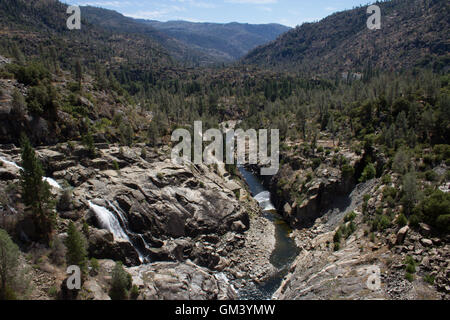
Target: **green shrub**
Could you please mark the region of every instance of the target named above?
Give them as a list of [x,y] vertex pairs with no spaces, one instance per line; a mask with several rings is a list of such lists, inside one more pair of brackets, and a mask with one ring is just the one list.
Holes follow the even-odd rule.
[[351,212],[345,216],[344,220],[345,222],[354,221],[356,217],[356,213],[353,211]]
[[335,243],[339,243],[341,241],[342,237],[342,231],[340,227],[334,235],[333,240]]
[[334,251],[339,251],[340,249],[340,243],[339,242],[335,242],[334,245]]
[[83,234],[79,231],[77,229],[73,221],[70,221],[67,232],[67,237],[65,241],[65,244],[67,248],[67,253],[66,257],[67,265],[74,265],[79,266],[82,271],[86,273],[87,263],[87,241]]
[[91,271],[92,275],[98,275],[99,269],[100,269],[100,265],[97,259],[93,258],[92,257],[90,261]]
[[48,295],[54,298],[56,298],[58,295],[58,290],[55,286],[51,286],[48,290]]
[[320,158],[314,158],[312,161],[312,167],[314,170],[318,168],[321,165],[322,161]]
[[410,273],[406,273],[405,275],[405,279],[409,281],[409,282],[413,282],[414,280],[414,275]]
[[3,299],[12,298],[13,294],[15,295],[13,289],[8,294],[8,287],[10,287],[15,280],[17,271],[19,266],[19,249],[17,245],[13,242],[6,231],[2,229],[0,229],[0,283],[0,300]]
[[419,215],[415,214],[412,214],[409,218],[409,225],[412,227],[418,227],[420,222],[422,221]]
[[408,221],[406,217],[402,212],[398,217],[396,221],[397,225],[401,227],[402,227],[406,225],[407,225]]
[[415,208],[415,212],[417,216],[427,223],[441,230],[442,231],[449,232],[449,226],[450,204],[450,193],[445,193],[439,190],[435,190],[427,197]]
[[135,285],[133,285],[131,290],[130,293],[130,299],[133,300],[137,300],[137,299],[139,296],[139,288]]
[[388,174],[384,175],[383,175],[382,179],[382,183],[385,184],[390,184],[392,181],[391,176]]
[[391,223],[391,221],[388,216],[384,215],[377,215],[372,223],[372,231],[383,231],[389,227],[390,227]]
[[438,175],[435,171],[431,170],[427,170],[429,171],[425,172],[425,177],[427,181],[433,182],[438,180]]
[[373,164],[371,163],[365,167],[361,176],[359,180],[359,182],[363,183],[376,177],[376,170]]
[[428,274],[426,275],[425,275],[423,279],[425,279],[423,280],[431,285],[434,285],[435,280],[435,276],[433,276]]
[[126,300],[128,297],[128,290],[130,290],[132,286],[131,275],[125,271],[121,262],[117,262],[113,270],[112,275],[112,282],[109,294],[112,300]]

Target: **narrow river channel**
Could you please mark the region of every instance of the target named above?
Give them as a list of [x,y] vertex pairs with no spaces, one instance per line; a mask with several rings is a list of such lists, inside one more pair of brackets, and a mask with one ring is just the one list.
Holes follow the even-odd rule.
[[271,264],[278,270],[271,278],[262,283],[249,286],[242,288],[239,292],[240,298],[246,300],[265,300],[270,299],[275,292],[280,286],[283,279],[287,274],[290,266],[300,252],[294,240],[289,236],[291,229],[277,212],[271,201],[271,197],[270,192],[265,189],[259,179],[252,173],[240,166],[239,171],[247,183],[251,193],[254,198],[260,205],[264,213],[264,217],[273,223],[275,227],[275,232],[276,244],[270,259]]

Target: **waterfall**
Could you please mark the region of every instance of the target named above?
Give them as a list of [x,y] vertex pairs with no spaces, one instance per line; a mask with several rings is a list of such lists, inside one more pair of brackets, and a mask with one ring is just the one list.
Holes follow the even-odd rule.
[[276,210],[274,206],[271,201],[271,195],[269,191],[263,191],[255,196],[254,198],[260,205],[264,212],[265,211],[272,211]]
[[105,229],[113,233],[114,237],[130,241],[129,237],[124,231],[115,215],[105,208],[94,204],[89,201],[89,206],[93,211],[98,219],[101,228]]
[[47,182],[51,187],[58,189],[62,189],[62,187],[53,179],[48,177],[44,177],[43,180]]
[[[62,189],[62,188],[54,179],[47,177],[43,177],[43,181],[45,181],[52,187],[58,189]],[[19,166],[15,163],[4,158],[0,156],[0,161],[19,170],[23,170],[23,168]]]
[[129,237],[128,234],[140,237],[146,249],[149,249],[149,247],[142,235],[136,234],[132,232],[128,229],[128,221],[124,213],[121,209],[114,205],[114,203],[110,201],[106,201],[107,205],[114,211],[114,213],[110,211],[106,208],[94,204],[89,201],[89,205],[96,215],[99,221],[100,227],[104,229],[108,230],[113,233],[114,237],[117,238],[126,240],[132,244],[139,256],[141,263],[144,263],[145,259],[143,254],[136,245]]
[[6,158],[4,158],[0,156],[0,161],[1,161],[6,164],[14,167],[19,170],[23,169],[15,163],[5,159]]

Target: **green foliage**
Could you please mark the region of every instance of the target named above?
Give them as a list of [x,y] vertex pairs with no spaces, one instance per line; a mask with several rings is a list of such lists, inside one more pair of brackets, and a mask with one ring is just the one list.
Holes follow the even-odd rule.
[[413,172],[406,174],[403,179],[402,191],[403,195],[402,199],[402,203],[407,214],[410,214],[418,201],[420,196],[417,186],[417,181],[416,174]]
[[74,265],[79,266],[82,271],[86,273],[87,263],[87,243],[86,239],[82,233],[78,230],[72,220],[68,225],[67,235],[68,235],[66,239],[65,244],[67,248],[67,253],[66,257],[67,265]]
[[119,127],[121,143],[124,145],[128,146],[132,146],[134,138],[134,131],[130,123],[121,123]]
[[13,242],[6,231],[0,228],[0,300],[3,300],[7,298],[11,298],[12,294],[8,294],[8,287],[10,287],[16,276],[17,269],[19,264],[19,249],[17,245]]
[[137,300],[137,299],[139,296],[139,289],[137,285],[133,285],[130,292],[130,299],[133,300]]
[[383,175],[382,179],[382,183],[385,184],[390,184],[392,181],[391,176],[388,174],[384,175]]
[[400,149],[395,155],[394,160],[393,158],[393,163],[392,167],[394,171],[400,174],[404,174],[409,171],[410,168],[411,158],[410,154],[404,149]]
[[425,197],[419,205],[414,209],[415,215],[419,221],[421,220],[439,229],[444,232],[450,232],[450,193],[445,193],[439,190],[434,190],[429,196]]
[[423,277],[424,281],[431,285],[434,285],[435,281],[435,276],[428,274]]
[[414,281],[414,273],[416,273],[416,262],[411,256],[407,256],[404,262],[405,266],[405,278],[409,281],[411,282]]
[[43,64],[39,63],[31,63],[25,66],[17,65],[10,65],[10,69],[18,81],[28,86],[29,85],[34,86],[39,84],[43,80],[50,77],[50,74],[47,68]]
[[344,221],[347,222],[354,221],[356,217],[356,213],[353,211],[349,213],[345,216]]
[[318,168],[321,165],[322,161],[320,158],[314,158],[312,161],[312,167],[314,170]]
[[112,282],[109,294],[112,300],[124,300],[128,299],[128,292],[132,287],[132,283],[130,280],[130,275],[125,271],[121,262],[117,262],[113,270],[112,275]]
[[91,258],[90,263],[91,271],[91,275],[95,276],[99,274],[98,273],[100,269],[100,265],[97,259],[93,258]]
[[414,280],[414,275],[410,273],[407,272],[405,275],[405,279],[409,281],[409,282],[413,282]]
[[22,135],[21,139],[22,153],[21,188],[22,186],[22,199],[30,212],[32,213],[36,229],[42,240],[44,240],[48,244],[56,222],[56,215],[54,211],[54,202],[53,197],[50,191],[50,185],[45,181],[43,181],[43,172],[42,165],[36,156],[35,152],[26,136]]
[[389,227],[391,226],[391,221],[389,217],[385,215],[378,214],[372,222],[372,231],[383,231]]
[[400,227],[402,227],[408,224],[408,220],[404,214],[402,212],[398,217],[396,221],[397,225]]
[[373,164],[371,163],[369,163],[364,169],[361,176],[359,180],[360,183],[365,182],[372,179],[376,177],[376,170]]
[[88,149],[89,156],[94,158],[97,152],[96,149],[94,142],[94,140],[91,129],[89,127],[88,130],[86,132],[82,137],[82,142],[84,146]]

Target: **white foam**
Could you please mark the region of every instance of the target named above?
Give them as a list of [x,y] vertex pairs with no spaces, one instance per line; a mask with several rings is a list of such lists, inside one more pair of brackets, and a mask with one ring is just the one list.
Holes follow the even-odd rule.
[[122,228],[116,216],[107,209],[103,207],[94,204],[89,201],[89,205],[95,214],[98,219],[101,228],[105,229],[111,232],[117,238],[123,239],[129,241],[129,238]]
[[54,188],[58,189],[62,189],[62,188],[54,179],[46,177],[44,177],[43,180],[47,182],[51,186]]
[[[11,166],[17,169],[18,170],[23,170],[23,168],[19,166],[15,163],[4,158],[0,156],[0,161],[1,161],[7,165]],[[43,181],[46,181],[52,187],[58,189],[62,189],[62,188],[54,179],[46,177],[45,178],[44,176]]]
[[254,197],[254,198],[259,204],[263,210],[264,211],[269,211],[276,210],[274,206],[271,201],[271,195],[269,191],[263,191]]
[[7,160],[4,158],[0,156],[0,161],[1,161],[6,164],[15,168],[19,170],[23,169],[15,163],[11,161]]

